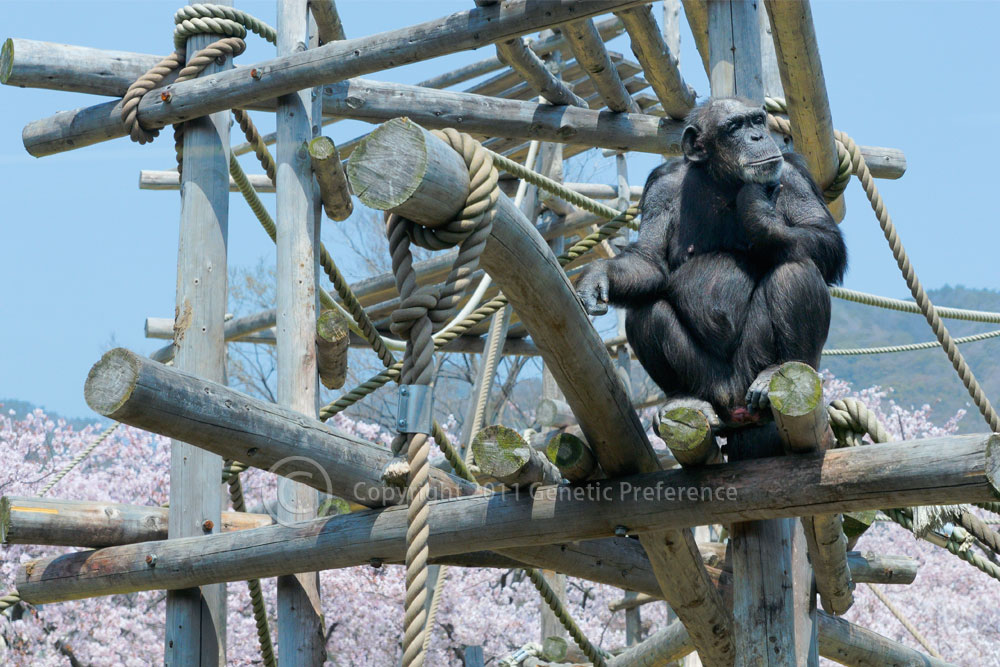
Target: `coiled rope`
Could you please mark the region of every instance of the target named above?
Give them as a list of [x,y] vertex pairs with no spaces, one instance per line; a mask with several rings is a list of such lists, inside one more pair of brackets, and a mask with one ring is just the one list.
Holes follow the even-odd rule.
[[[1000,431],[1000,418],[982,389],[918,279],[872,176],[856,143],[845,132],[835,131],[838,155],[843,164],[845,154],[849,156],[852,171],[859,178],[899,268],[914,299],[980,412],[993,432]],[[783,100],[769,99],[768,110],[773,112],[768,116],[771,127],[786,135],[791,135],[791,126],[788,120],[773,114],[786,110]]]

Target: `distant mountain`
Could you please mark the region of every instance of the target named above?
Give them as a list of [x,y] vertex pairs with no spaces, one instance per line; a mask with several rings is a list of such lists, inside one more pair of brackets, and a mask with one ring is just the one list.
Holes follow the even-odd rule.
[[46,409],[42,406],[38,406],[26,401],[15,399],[0,399],[0,408],[6,416],[13,409],[15,418],[22,419],[28,414],[36,409],[41,408],[49,419],[56,421],[63,419],[75,430],[81,430],[86,427],[96,424],[103,424],[108,421],[95,416],[89,418],[71,417],[64,417],[55,412]]
[[[858,389],[876,385],[893,390],[889,397],[905,408],[932,405],[934,423],[942,423],[962,407],[969,412],[959,425],[962,432],[983,431],[986,426],[942,349],[849,357],[824,356],[821,367],[850,382]],[[849,348],[897,345],[936,340],[923,316],[875,308],[833,298],[833,316],[827,348]],[[959,346],[962,352],[988,397],[996,405],[1000,404],[1000,338]],[[928,293],[935,305],[985,311],[1000,312],[1000,291],[968,288],[957,286],[933,290]],[[959,337],[1000,329],[1000,324],[986,324],[949,319],[944,321],[952,336]]]

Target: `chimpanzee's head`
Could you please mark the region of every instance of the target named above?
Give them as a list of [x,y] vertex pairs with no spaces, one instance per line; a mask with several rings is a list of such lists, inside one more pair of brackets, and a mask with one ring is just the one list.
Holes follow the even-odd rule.
[[707,101],[690,112],[682,137],[682,148],[686,161],[706,168],[715,179],[731,184],[744,183],[778,184],[784,161],[781,152],[768,131],[766,113],[762,107],[740,98],[720,98]]

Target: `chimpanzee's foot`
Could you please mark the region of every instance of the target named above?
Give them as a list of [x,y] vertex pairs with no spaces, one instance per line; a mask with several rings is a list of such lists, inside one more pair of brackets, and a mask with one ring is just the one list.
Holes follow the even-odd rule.
[[761,372],[752,383],[747,391],[745,399],[747,407],[750,413],[758,413],[766,410],[770,407],[769,390],[771,380],[773,376],[780,368],[780,364],[768,367]]
[[668,398],[659,412],[660,418],[669,411],[679,408],[688,408],[702,413],[706,418],[713,431],[717,430],[723,425],[716,411],[710,403],[704,400],[693,397]]

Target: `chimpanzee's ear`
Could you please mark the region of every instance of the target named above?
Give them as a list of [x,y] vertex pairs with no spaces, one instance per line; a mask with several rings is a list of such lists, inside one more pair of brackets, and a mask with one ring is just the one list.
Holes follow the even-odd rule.
[[702,130],[696,125],[692,124],[685,127],[682,136],[682,148],[684,156],[692,163],[699,163],[705,161],[708,157],[707,151],[702,140]]

